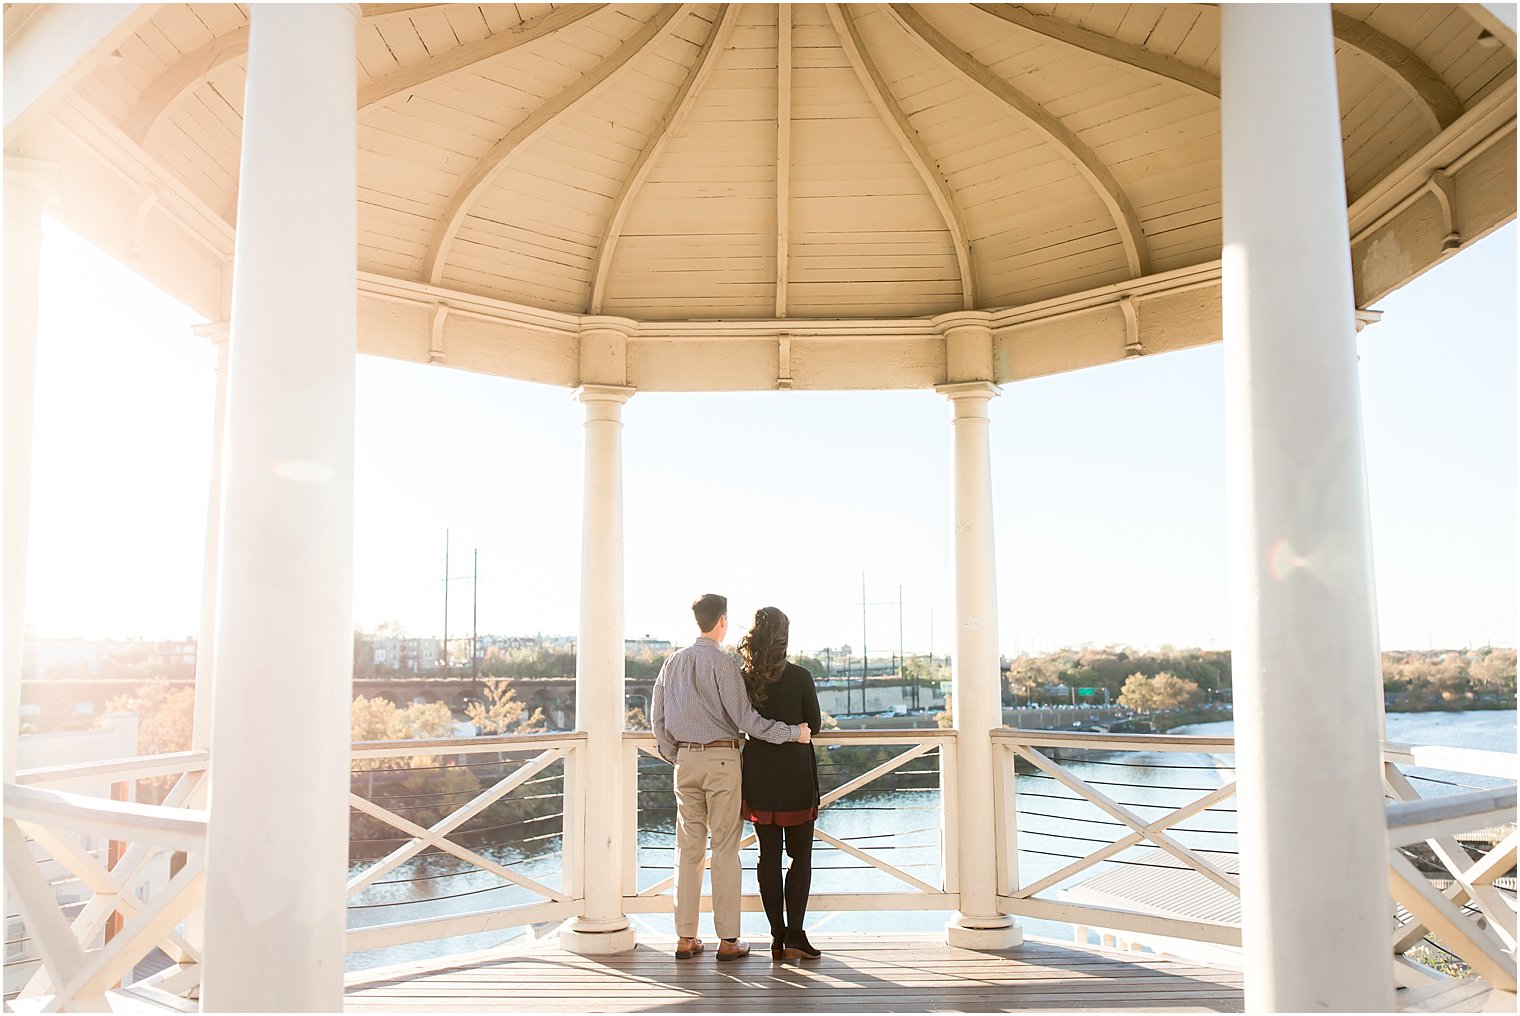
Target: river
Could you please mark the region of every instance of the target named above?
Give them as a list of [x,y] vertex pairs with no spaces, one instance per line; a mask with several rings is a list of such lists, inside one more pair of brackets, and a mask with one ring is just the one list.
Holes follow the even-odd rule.
[[[931,754],[902,768],[907,773],[879,790],[858,792],[823,812],[819,828],[932,884],[940,875],[939,792],[932,785],[937,764]],[[535,900],[533,895],[446,855],[430,854],[410,862],[351,900],[350,927],[370,926],[451,913],[468,913]],[[1126,830],[1040,773],[1017,777],[1020,807],[1019,864],[1024,885],[1113,840]],[[1210,754],[1128,753],[1065,761],[1067,767],[1143,815],[1160,815],[1233,778],[1232,758]],[[1396,713],[1387,715],[1388,741],[1516,752],[1516,714],[1514,710],[1461,713]],[[909,890],[904,884],[832,848],[815,850],[813,893]],[[944,911],[911,911],[888,914],[837,912],[811,914],[807,929],[831,933],[889,930],[936,932],[954,915]],[[519,936],[520,928],[353,954],[347,968],[355,970],[490,948]],[[670,812],[651,809],[640,814],[639,887],[645,889],[671,874],[674,835]],[[1183,844],[1227,858],[1235,851],[1233,799],[1180,824],[1173,833]],[[523,846],[482,849],[482,853],[546,885],[559,888],[558,840],[551,836]],[[1493,779],[1411,770],[1421,794],[1434,795],[1503,782]],[[1070,925],[1028,919],[1021,921],[1027,934],[1070,940]],[[770,940],[764,914],[744,914],[742,933],[761,949]],[[1160,851],[1141,844],[1092,871],[1122,863],[1153,863]],[[670,915],[636,915],[633,919],[639,931],[673,934]],[[1178,727],[1172,734],[1232,735],[1232,721]],[[745,892],[755,892],[753,848],[743,852]],[[829,766],[837,766],[839,781],[858,772],[820,753],[827,786]],[[644,786],[667,787],[669,779],[656,768],[645,779]],[[704,933],[711,938],[710,919],[703,917]]]

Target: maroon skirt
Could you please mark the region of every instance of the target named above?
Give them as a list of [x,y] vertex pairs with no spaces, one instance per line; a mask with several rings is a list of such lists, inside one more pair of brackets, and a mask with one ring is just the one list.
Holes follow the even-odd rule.
[[819,810],[817,806],[806,809],[790,811],[773,811],[753,808],[747,800],[741,803],[741,817],[754,824],[763,825],[788,826],[800,825],[815,821],[818,816]]

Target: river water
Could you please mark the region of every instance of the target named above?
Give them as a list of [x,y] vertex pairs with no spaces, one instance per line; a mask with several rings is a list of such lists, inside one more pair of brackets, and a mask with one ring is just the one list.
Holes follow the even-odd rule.
[[[941,843],[939,791],[932,785],[938,765],[932,753],[903,767],[906,775],[852,795],[823,812],[819,828],[931,884],[939,884]],[[537,900],[531,893],[436,852],[413,860],[351,900],[350,927],[372,926],[447,914],[476,912]],[[1233,778],[1233,758],[1229,755],[1130,752],[1062,758],[1064,766],[1146,818],[1184,805]],[[1028,885],[1128,831],[1044,774],[1022,772],[1017,778],[1019,801],[1019,865],[1022,884]],[[1516,713],[1512,711],[1388,714],[1388,741],[1516,752]],[[912,891],[906,884],[819,842],[814,857],[813,893]],[[936,932],[954,915],[938,911],[813,913],[808,918],[808,931],[845,932],[899,931]],[[353,954],[347,964],[353,970],[497,947],[522,934],[520,928]],[[639,835],[639,889],[644,889],[671,875],[674,835],[670,813],[648,805],[646,790]],[[1176,826],[1174,837],[1228,865],[1236,849],[1233,798]],[[550,887],[560,888],[558,840],[550,836],[520,847],[482,848],[480,852]],[[1430,796],[1503,782],[1495,779],[1410,769],[1420,793]],[[1080,878],[1123,864],[1170,864],[1169,856],[1153,846],[1139,845],[1084,873]],[[1026,934],[1062,939],[1072,937],[1069,924],[1022,919]],[[744,914],[743,935],[762,946],[770,939],[764,914]],[[640,931],[673,934],[670,915],[637,915],[633,920]],[[1232,735],[1233,723],[1225,721],[1178,728],[1173,734]],[[754,850],[743,851],[745,893],[754,893]],[[643,785],[668,787],[668,778],[653,770]],[[839,763],[838,781],[857,774]],[[713,938],[709,915],[703,917],[703,935]],[[819,760],[826,774],[832,763],[823,751]]]

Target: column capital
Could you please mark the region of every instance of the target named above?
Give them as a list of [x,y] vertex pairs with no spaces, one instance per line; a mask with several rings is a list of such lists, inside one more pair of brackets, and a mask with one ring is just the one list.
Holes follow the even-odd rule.
[[931,326],[942,335],[956,328],[977,327],[990,331],[992,327],[992,315],[990,311],[968,310],[957,310],[938,315],[930,319]]
[[579,318],[579,332],[584,333],[598,331],[611,331],[619,333],[626,338],[635,336],[639,329],[639,324],[636,320],[618,316],[608,315],[587,315]]
[[935,391],[947,397],[953,402],[965,400],[990,400],[1001,394],[1001,387],[990,381],[967,381],[942,384],[934,386]]
[[36,224],[42,208],[57,196],[58,166],[54,161],[7,154],[4,163],[4,178],[5,218],[8,223],[31,225]]
[[207,340],[217,347],[225,347],[230,339],[231,320],[219,320],[199,323],[192,325],[192,332],[198,337]]
[[635,387],[622,386],[586,384],[575,389],[575,397],[584,404],[601,403],[614,403],[618,405],[625,404],[637,391]]

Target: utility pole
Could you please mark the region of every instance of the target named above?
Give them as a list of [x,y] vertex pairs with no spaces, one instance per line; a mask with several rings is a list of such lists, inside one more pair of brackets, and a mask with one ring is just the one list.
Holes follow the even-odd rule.
[[443,580],[443,626],[442,649],[442,667],[446,676],[448,669],[448,633],[449,611],[448,603],[450,579],[449,547],[450,531],[446,528],[445,537],[445,554]]
[[[900,583],[899,588],[899,644],[897,658],[897,673],[900,689],[903,682],[905,663],[903,628],[903,590]],[[913,704],[915,708],[917,704],[914,700]]]
[[865,575],[863,571],[862,577],[862,692],[861,709],[862,713],[868,712],[866,697],[868,672],[868,653],[866,637],[867,628],[866,617],[867,612],[866,601],[866,590]]
[[471,680],[478,680],[478,547],[473,551],[472,602]]

